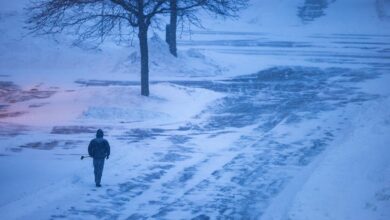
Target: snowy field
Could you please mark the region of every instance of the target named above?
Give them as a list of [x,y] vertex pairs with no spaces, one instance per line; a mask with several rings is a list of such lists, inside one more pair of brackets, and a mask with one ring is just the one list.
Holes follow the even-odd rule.
[[[11,3],[1,2],[0,21],[0,219],[245,219],[290,220],[337,219],[390,220],[390,2],[386,0],[281,0],[253,1],[249,8],[243,11],[240,19],[225,20],[204,19],[205,29],[194,29],[191,34],[183,32],[179,41],[179,58],[171,57],[160,32],[152,33],[149,47],[151,55],[151,97],[139,96],[139,53],[136,46],[120,46],[107,42],[99,50],[71,47],[69,36],[38,38],[23,35],[23,1]],[[80,156],[87,154],[87,146],[99,127],[104,130],[112,152],[103,172],[102,188],[94,188],[92,163],[89,159],[80,160]]]

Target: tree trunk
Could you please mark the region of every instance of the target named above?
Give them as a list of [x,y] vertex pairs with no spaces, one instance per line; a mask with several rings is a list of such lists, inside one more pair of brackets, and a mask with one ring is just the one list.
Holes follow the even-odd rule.
[[165,40],[168,45],[170,44],[170,26],[171,25],[167,24],[165,29],[166,33]]
[[146,23],[146,19],[144,14],[143,13],[143,0],[138,0],[139,5],[138,5],[140,13],[139,12],[138,19],[139,25],[138,30],[138,34],[140,47],[141,59],[141,95],[145,96],[149,96],[149,76],[148,55],[148,34],[147,36],[148,28],[148,24]]
[[169,29],[170,27],[169,33],[170,37],[169,38],[169,45],[170,53],[176,57],[177,57],[177,47],[176,42],[177,16],[177,0],[170,0],[170,10],[171,8],[170,15],[170,22]]
[[148,58],[148,51],[147,32],[148,29],[145,24],[145,28],[144,25],[140,25],[139,28],[139,35],[138,33],[140,46],[141,60],[141,95],[148,96],[149,96],[149,77]]

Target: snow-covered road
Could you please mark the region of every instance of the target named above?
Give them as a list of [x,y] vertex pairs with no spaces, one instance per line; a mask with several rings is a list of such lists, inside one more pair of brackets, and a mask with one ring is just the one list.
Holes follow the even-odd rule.
[[[142,166],[143,171],[114,187],[110,187],[105,198],[112,202],[107,208],[107,201],[96,201],[90,205],[71,210],[76,216],[89,210],[90,214],[96,215],[100,218],[105,216],[135,219],[151,217],[161,219],[190,219],[196,217],[203,219],[211,218],[216,219],[257,219],[264,213],[274,197],[286,187],[294,176],[302,172],[316,160],[317,156],[334,144],[335,140],[342,138],[343,131],[347,129],[352,109],[358,108],[366,102],[378,99],[379,95],[365,93],[356,88],[357,84],[379,76],[377,72],[336,68],[323,69],[296,67],[283,67],[264,70],[254,74],[221,81],[173,82],[186,87],[200,87],[226,94],[225,98],[220,99],[198,116],[197,121],[166,128],[162,126],[154,128],[129,130],[120,139],[127,139],[131,143],[142,141],[142,145],[157,147],[156,151],[146,160],[152,164]],[[117,203],[121,198],[128,198],[129,201]]]

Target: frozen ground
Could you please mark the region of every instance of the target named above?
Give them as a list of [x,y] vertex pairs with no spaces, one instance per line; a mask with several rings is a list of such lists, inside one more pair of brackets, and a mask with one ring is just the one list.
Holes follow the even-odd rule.
[[[33,67],[21,65],[7,74],[7,68],[18,63],[12,57],[23,57],[19,64],[28,63],[32,57],[18,49],[2,56],[0,83],[0,212],[3,219],[290,219],[390,219],[390,193],[390,111],[390,62],[390,34],[379,28],[386,24],[369,22],[376,27],[364,27],[361,34],[352,24],[349,29],[317,30],[311,22],[328,23],[335,19],[340,7],[351,1],[289,1],[286,7],[295,9],[286,16],[293,26],[286,29],[294,29],[295,22],[303,22],[294,34],[282,33],[267,26],[267,13],[259,15],[247,10],[248,27],[241,27],[234,31],[211,25],[215,30],[196,31],[190,38],[183,38],[179,43],[182,60],[167,59],[167,54],[157,54],[152,59],[151,98],[140,97],[138,84],[131,76],[122,74],[124,70],[138,71],[136,50],[129,56],[123,56],[123,49],[105,48],[115,58],[130,58],[126,62],[110,60],[99,64],[104,69],[90,74],[94,68],[83,66],[95,58],[104,60],[104,54],[67,49],[65,54],[55,56],[54,60],[72,55],[89,57],[81,62],[70,59],[56,65],[84,67],[79,72],[64,76],[64,82],[60,82],[46,72],[39,74],[44,67],[44,53],[40,53]],[[91,161],[79,159],[97,128],[104,128],[112,147],[112,154],[106,165],[103,177],[103,187],[96,189],[93,183]],[[150,51],[163,51],[167,47],[155,36]],[[375,10],[385,20],[387,10]],[[269,32],[252,30],[257,24]],[[356,5],[364,6],[368,1],[358,0]],[[259,9],[268,6],[252,1]],[[20,43],[14,41],[3,48]],[[47,78],[32,77],[32,71],[38,76]],[[374,1],[385,5],[387,1]],[[113,75],[105,76],[105,71]]]

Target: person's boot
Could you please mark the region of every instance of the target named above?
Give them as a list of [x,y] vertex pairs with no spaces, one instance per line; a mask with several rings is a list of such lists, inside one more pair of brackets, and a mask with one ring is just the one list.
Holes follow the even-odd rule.
[[96,187],[101,187],[101,184],[98,184],[97,182]]

